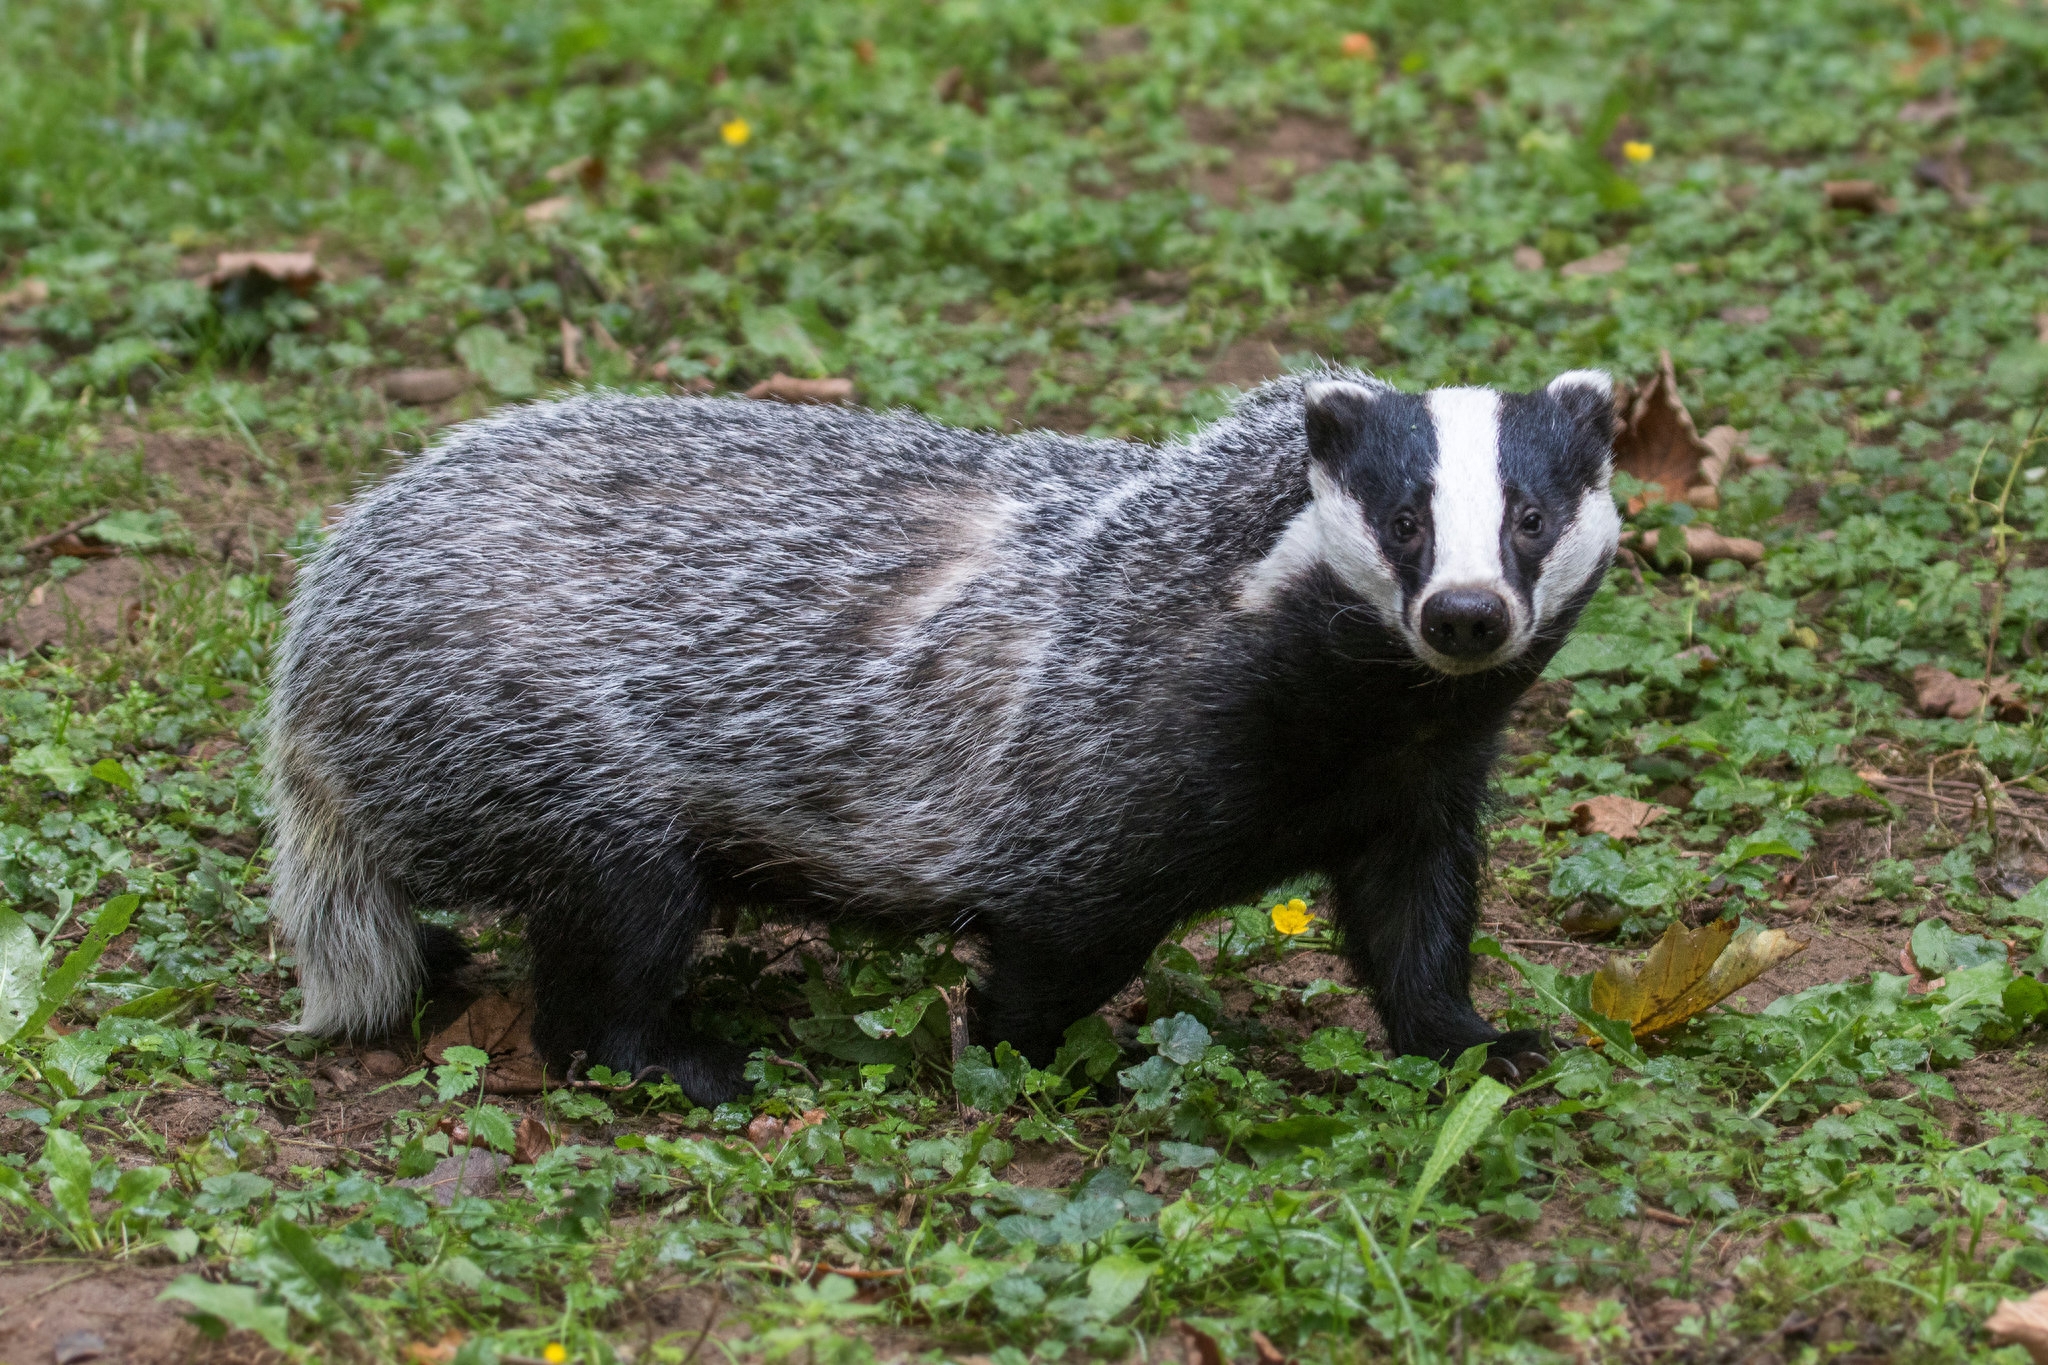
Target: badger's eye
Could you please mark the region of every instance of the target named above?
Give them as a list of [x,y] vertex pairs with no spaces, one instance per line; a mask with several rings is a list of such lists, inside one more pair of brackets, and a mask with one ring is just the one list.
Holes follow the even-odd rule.
[[1413,540],[1420,531],[1419,523],[1413,515],[1404,511],[1394,516],[1390,528],[1395,539],[1399,542],[1407,542]]
[[1533,539],[1541,536],[1544,528],[1544,519],[1539,510],[1531,509],[1523,514],[1518,527],[1519,533],[1525,537]]

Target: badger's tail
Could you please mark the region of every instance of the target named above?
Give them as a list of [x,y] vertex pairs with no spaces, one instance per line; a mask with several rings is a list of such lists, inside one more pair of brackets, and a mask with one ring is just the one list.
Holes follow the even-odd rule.
[[272,751],[271,793],[274,810],[272,913],[294,948],[303,1000],[300,1031],[325,1036],[374,1037],[404,1016],[430,977],[421,932],[403,886],[380,867],[349,827],[321,780],[293,761],[293,745]]

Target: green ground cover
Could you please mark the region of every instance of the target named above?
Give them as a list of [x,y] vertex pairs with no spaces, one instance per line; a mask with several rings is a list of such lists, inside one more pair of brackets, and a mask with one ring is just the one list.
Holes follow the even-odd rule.
[[[1982,1350],[1987,1311],[2048,1283],[2048,1080],[2036,1055],[2048,886],[2048,679],[2035,626],[2048,604],[2048,460],[2031,438],[2048,386],[2048,14],[2036,0],[1482,5],[1458,0],[760,3],[0,2],[0,1139],[0,1359],[47,1360],[58,1328],[88,1319],[129,1358],[731,1359],[1952,1360]],[[1732,424],[1770,461],[1728,480],[1698,522],[1766,545],[1756,568],[1671,555],[1690,508],[1646,508],[1668,551],[1619,567],[1514,735],[1478,972],[1494,1014],[1566,1027],[1604,954],[1725,913],[1811,942],[1762,986],[1653,1043],[1576,1049],[1511,1095],[1476,1070],[1385,1057],[1319,926],[1283,936],[1260,905],[1195,924],[1048,1072],[946,1045],[950,944],[808,939],[742,920],[706,977],[724,1015],[761,1046],[754,1097],[707,1113],[667,1086],[486,1094],[482,1053],[419,1054],[459,1001],[382,1043],[340,1048],[291,1035],[292,967],[269,926],[255,723],[294,565],[341,498],[455,419],[581,383],[649,391],[741,390],[774,374],[852,378],[860,401],[976,424],[1167,438],[1224,409],[1233,390],[1318,355],[1365,363],[1398,384],[1535,383],[1568,366],[1649,375],[1666,348],[1698,425]],[[1638,796],[1671,812],[1631,839],[1573,832],[1569,807],[1592,795]],[[1921,666],[2010,679],[1992,704],[1926,717],[1912,677]],[[319,279],[208,278],[232,250],[312,252]],[[452,917],[486,954],[478,988],[517,978],[518,928]],[[473,1159],[487,1176],[447,1203],[403,1181]],[[461,366],[461,393],[409,402],[396,371]],[[1825,182],[1874,181],[1834,208]]]

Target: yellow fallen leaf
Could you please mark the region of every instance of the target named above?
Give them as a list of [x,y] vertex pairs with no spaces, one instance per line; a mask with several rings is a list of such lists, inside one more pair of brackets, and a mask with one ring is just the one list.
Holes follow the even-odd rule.
[[2048,1290],[2042,1290],[2024,1300],[2002,1300],[1984,1324],[1996,1344],[2016,1344],[2024,1347],[2036,1365],[2048,1365]]
[[1699,1014],[1807,946],[1778,930],[1763,930],[1735,939],[1736,921],[1718,920],[1693,931],[1675,921],[1639,968],[1617,954],[1604,964],[1591,982],[1590,1003],[1598,1013],[1628,1024],[1636,1038],[1663,1031]]

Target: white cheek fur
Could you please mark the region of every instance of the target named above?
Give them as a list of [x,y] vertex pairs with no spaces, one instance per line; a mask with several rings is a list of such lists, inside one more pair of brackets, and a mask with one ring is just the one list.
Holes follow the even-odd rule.
[[1550,625],[1564,605],[1607,566],[1618,544],[1620,524],[1608,487],[1604,484],[1583,493],[1574,519],[1545,558],[1531,595],[1533,613],[1539,627]]
[[1271,606],[1288,586],[1319,563],[1328,565],[1346,586],[1366,599],[1390,622],[1400,621],[1402,610],[1398,578],[1366,521],[1362,507],[1318,465],[1310,463],[1311,502],[1294,516],[1273,549],[1247,571],[1236,601],[1239,609],[1256,610]]

